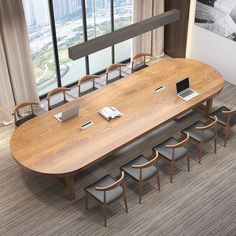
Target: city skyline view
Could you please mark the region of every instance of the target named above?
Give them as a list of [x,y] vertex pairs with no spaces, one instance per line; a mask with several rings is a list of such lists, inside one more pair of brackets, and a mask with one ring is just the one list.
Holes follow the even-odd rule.
[[[55,66],[54,50],[50,20],[48,0],[23,0],[25,14],[29,36],[30,45],[37,87],[40,95],[46,94],[51,89],[57,87],[56,65]],[[82,7],[81,0],[53,0],[55,22],[55,26],[57,37],[56,43],[58,50],[60,66],[60,73],[62,85],[63,86],[73,83],[86,74],[86,70],[85,57],[73,62],[68,56],[68,48],[76,44],[84,42]],[[87,34],[88,40],[111,32],[111,28],[110,0],[86,0],[86,7]],[[126,0],[120,1],[114,0],[114,26],[115,30],[126,26],[132,24],[132,0]],[[89,56],[89,63],[90,73],[95,73],[104,69],[112,63],[112,51],[110,47]],[[115,61],[118,62],[130,58],[131,50],[131,40],[115,45]]]

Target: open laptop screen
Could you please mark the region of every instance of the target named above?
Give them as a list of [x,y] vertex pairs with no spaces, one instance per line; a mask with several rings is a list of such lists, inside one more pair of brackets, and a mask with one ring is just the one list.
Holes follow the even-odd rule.
[[189,88],[189,78],[187,78],[183,80],[176,83],[177,93],[179,93],[188,88]]

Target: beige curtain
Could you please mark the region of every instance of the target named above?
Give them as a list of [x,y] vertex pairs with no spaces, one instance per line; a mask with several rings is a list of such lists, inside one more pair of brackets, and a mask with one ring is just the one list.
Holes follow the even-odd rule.
[[[153,57],[159,57],[163,55],[164,51],[164,27],[161,27],[151,32],[148,32],[137,37],[133,39],[132,46],[132,57],[138,53],[143,52],[147,53],[151,53]],[[157,15],[158,15],[164,12],[164,0],[136,0],[134,1],[133,2],[133,22],[135,23],[151,17]]]
[[22,2],[22,0],[0,0],[0,123],[7,123],[12,121],[11,111],[15,104],[28,100],[38,101],[38,95],[33,70],[30,50],[29,46],[28,37]]

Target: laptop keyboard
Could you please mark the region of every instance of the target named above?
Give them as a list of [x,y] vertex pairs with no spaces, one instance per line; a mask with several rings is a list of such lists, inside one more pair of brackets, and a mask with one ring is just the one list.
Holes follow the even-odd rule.
[[191,90],[187,90],[179,95],[183,96],[181,97],[186,97],[192,94],[193,93],[195,93]]

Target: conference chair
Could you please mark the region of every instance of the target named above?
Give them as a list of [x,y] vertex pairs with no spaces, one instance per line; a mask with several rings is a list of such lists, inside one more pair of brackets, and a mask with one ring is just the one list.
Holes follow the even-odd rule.
[[185,134],[189,133],[191,140],[194,143],[198,146],[200,152],[199,159],[199,164],[201,164],[201,161],[203,153],[203,149],[206,143],[207,143],[212,140],[214,141],[214,150],[216,154],[217,148],[217,122],[218,120],[216,116],[215,115],[213,122],[207,125],[200,121],[198,121],[186,128],[182,131]]
[[[66,91],[70,91],[71,90],[70,88],[60,87],[58,88],[56,88],[48,92],[47,96],[46,100],[47,98],[48,104],[48,110],[50,110],[55,109],[55,108],[67,103],[68,102],[70,101],[66,100]],[[58,95],[61,94],[63,95],[63,100],[52,105],[51,102],[53,96]]]
[[158,152],[160,156],[161,157],[165,159],[169,162],[169,171],[170,180],[171,184],[173,180],[174,169],[176,161],[177,161],[183,158],[183,157],[187,157],[187,158],[188,171],[190,171],[190,154],[189,137],[190,137],[189,133],[186,133],[186,136],[184,140],[180,141],[180,142],[173,137],[171,137],[164,141],[160,144],[152,148],[153,152]]
[[227,142],[227,138],[230,130],[232,127],[232,126],[236,124],[236,109],[230,109],[224,106],[222,106],[215,111],[210,114],[209,113],[209,118],[214,119],[214,116],[217,116],[218,120],[218,124],[222,127],[223,127],[224,131],[224,146],[226,147]]
[[100,179],[88,186],[84,188],[85,192],[86,202],[86,212],[88,209],[88,200],[89,196],[93,197],[94,199],[98,201],[98,203],[102,205],[103,209],[104,226],[106,227],[107,223],[107,205],[123,196],[125,207],[126,212],[128,213],[128,210],[126,196],[124,185],[124,173],[122,170],[121,175],[121,177],[117,180],[116,180],[110,175],[109,174]]
[[147,53],[139,53],[133,57],[131,65],[131,73],[138,71],[147,67],[149,66],[146,63],[146,57],[151,57],[151,54]]
[[[85,95],[91,92],[96,90],[98,88],[95,85],[95,79],[101,77],[97,75],[87,75],[81,78],[80,79],[78,82],[78,97],[84,96]],[[94,85],[90,88],[82,92],[81,90],[82,84],[86,83],[84,82],[92,82],[92,85]]]
[[[119,64],[113,64],[109,66],[106,70],[105,77],[106,85],[111,83],[122,78],[123,78],[121,71],[122,66],[123,67],[126,67],[126,64],[122,64],[118,63]],[[117,70],[119,71],[119,75],[109,79],[109,77],[111,77],[110,75],[115,73],[116,69]]]
[[[15,106],[13,110],[12,114],[14,117],[14,121],[16,129],[18,127],[25,122],[37,116],[34,113],[33,105],[38,105],[38,103],[37,102],[29,101],[25,101]],[[21,115],[19,110],[23,108],[24,108],[28,110],[26,107],[30,107],[30,110],[25,115]]]
[[156,152],[154,158],[150,160],[149,160],[143,155],[142,154],[137,157],[119,168],[123,171],[124,171],[125,175],[129,176],[137,182],[138,182],[139,194],[139,204],[141,204],[143,185],[145,181],[154,176],[158,177],[157,178],[158,186],[158,190],[160,191],[159,169],[157,159],[158,161],[158,152]]

